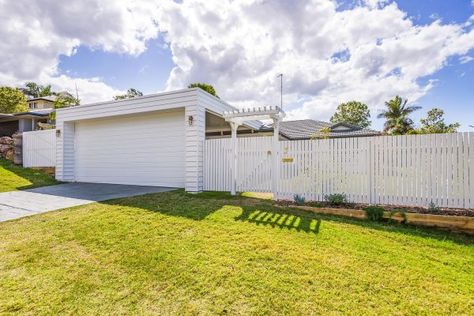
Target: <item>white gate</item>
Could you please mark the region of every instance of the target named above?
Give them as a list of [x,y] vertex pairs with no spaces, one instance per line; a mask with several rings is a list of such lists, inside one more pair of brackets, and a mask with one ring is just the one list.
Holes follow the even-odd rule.
[[[345,193],[351,202],[362,203],[420,206],[426,206],[432,201],[439,206],[469,208],[474,208],[474,133],[445,134],[388,136],[310,140],[280,141],[280,167],[277,194],[276,198],[292,200],[295,194],[300,194],[308,200],[323,201],[326,194]],[[238,138],[238,165],[237,190],[271,192],[272,170],[271,147],[272,137]],[[204,186],[206,190],[231,191],[232,148],[230,139],[206,140]]]
[[56,130],[44,130],[42,131],[23,132],[22,136],[23,138],[23,167],[55,167],[56,163]]
[[[246,137],[237,139],[238,149],[237,182],[236,189],[242,191],[271,192],[272,168],[271,150],[272,146],[272,137]],[[232,168],[233,164],[232,151],[232,143],[231,139],[214,139],[205,141],[204,158],[204,190],[230,191],[232,184]]]

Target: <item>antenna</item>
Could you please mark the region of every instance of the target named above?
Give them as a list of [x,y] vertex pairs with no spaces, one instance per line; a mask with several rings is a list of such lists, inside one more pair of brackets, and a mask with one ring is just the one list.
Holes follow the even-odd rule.
[[78,92],[77,83],[75,82],[76,97],[76,105],[79,105],[79,96]]
[[280,107],[283,112],[283,75],[281,72],[277,77],[277,78],[280,77]]

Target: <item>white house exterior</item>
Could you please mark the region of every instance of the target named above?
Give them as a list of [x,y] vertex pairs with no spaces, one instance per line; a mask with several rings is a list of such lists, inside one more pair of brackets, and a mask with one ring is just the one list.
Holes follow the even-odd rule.
[[56,178],[61,181],[72,182],[88,182],[162,186],[184,188],[189,192],[198,192],[203,190],[203,150],[206,128],[213,128],[206,125],[206,114],[221,118],[224,111],[235,110],[232,106],[198,88],[194,88],[156,94],[124,100],[105,102],[61,109],[57,110],[57,137]]

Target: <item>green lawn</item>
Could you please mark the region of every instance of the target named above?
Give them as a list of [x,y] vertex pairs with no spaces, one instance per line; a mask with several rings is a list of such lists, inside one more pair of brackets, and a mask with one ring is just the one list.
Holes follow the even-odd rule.
[[176,191],[88,205],[49,213],[0,224],[0,313],[37,314],[171,314],[176,315],[199,314],[257,315],[270,314],[310,315],[315,314],[415,314],[466,315],[472,313],[474,306],[474,241],[472,237],[433,230],[323,216],[296,210],[274,208],[270,201],[211,193],[194,195]]
[[56,184],[57,182],[54,178],[48,175],[41,171],[35,170],[28,168],[24,168],[15,165],[8,161],[4,159],[0,158],[0,192],[3,192],[17,190],[32,188],[48,185]]

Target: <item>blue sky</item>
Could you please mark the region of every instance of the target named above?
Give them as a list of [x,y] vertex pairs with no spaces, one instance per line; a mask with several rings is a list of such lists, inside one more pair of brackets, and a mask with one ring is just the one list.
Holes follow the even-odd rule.
[[[434,88],[418,101],[418,104],[424,108],[418,113],[414,117],[418,118],[428,110],[433,107],[442,107],[445,111],[445,116],[447,121],[457,121],[462,123],[462,130],[467,131],[474,131],[469,125],[474,125],[474,62],[463,64],[456,58],[450,58],[446,67],[432,75],[422,79],[427,80],[432,79],[437,81]],[[448,1],[438,0],[424,0],[420,1],[406,0],[401,0],[396,2],[400,8],[411,16],[416,24],[426,24],[430,23],[435,19],[441,19],[443,23],[465,23],[474,12],[471,0],[452,0]],[[474,57],[472,50],[470,55]]]
[[121,90],[125,90],[129,88],[136,88],[145,93],[153,93],[164,89],[169,74],[174,65],[170,49],[165,44],[161,38],[150,40],[146,43],[146,50],[141,54],[137,56],[133,56],[121,53],[109,53],[99,49],[95,49],[82,45],[77,48],[77,52],[71,56],[61,55],[59,61],[59,71],[73,77],[98,77],[107,84]]
[[[49,8],[47,2],[36,0],[31,11],[45,13],[30,15],[9,4],[3,5],[11,20],[0,21],[0,34],[12,51],[0,51],[0,84],[32,80],[66,89],[73,89],[77,83],[84,100],[91,102],[109,98],[129,88],[136,88],[146,93],[181,88],[192,82],[201,81],[213,84],[224,99],[237,106],[271,105],[279,100],[279,86],[275,76],[282,71],[285,75],[285,103],[289,119],[310,118],[328,120],[338,103],[355,98],[370,105],[374,118],[387,99],[396,94],[400,94],[424,108],[413,116],[416,122],[431,108],[440,107],[445,110],[446,121],[460,121],[463,131],[474,130],[468,126],[474,124],[474,59],[474,44],[461,38],[466,35],[474,37],[474,3],[470,0],[341,0],[335,9],[330,0],[314,2],[310,7],[303,7],[304,3],[284,0],[254,3],[250,6],[218,0],[168,1],[153,2],[142,0],[120,3],[110,0],[92,0],[88,6],[77,0],[76,6],[60,5]],[[12,32],[11,25],[17,25],[20,20],[39,26],[29,31],[18,29],[18,33]],[[373,128],[381,129],[383,121],[373,118]],[[362,4],[377,14],[366,11],[361,15],[357,10]],[[50,46],[36,40],[43,36],[49,40]],[[446,52],[449,42],[460,47]],[[378,46],[379,36],[385,36],[383,48]],[[427,37],[416,33],[416,28],[427,31]],[[427,93],[423,90],[430,81],[434,85]],[[1,60],[11,60],[11,56],[18,56],[13,62],[4,64]],[[407,25],[403,12],[414,25]],[[462,31],[452,30],[451,25],[459,27]],[[436,29],[435,21],[440,21],[441,27]],[[322,33],[325,27],[331,31]]]

